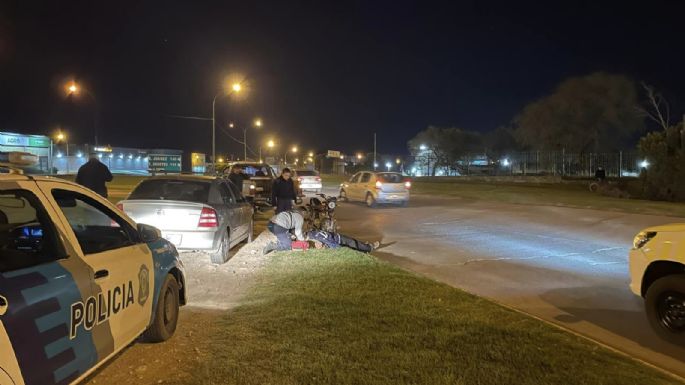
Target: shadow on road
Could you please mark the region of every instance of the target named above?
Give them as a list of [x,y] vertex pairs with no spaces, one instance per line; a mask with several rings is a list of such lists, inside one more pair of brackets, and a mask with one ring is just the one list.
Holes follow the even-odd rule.
[[563,325],[569,325],[581,322],[587,322],[602,328],[612,333],[632,341],[648,349],[667,355],[685,362],[685,348],[662,340],[653,332],[647,320],[644,311],[638,310],[634,311],[596,307],[591,308],[583,307],[584,303],[597,303],[599,298],[616,299],[617,303],[636,302],[637,307],[641,310],[642,300],[626,290],[620,290],[615,288],[603,286],[588,286],[584,287],[561,288],[548,291],[541,295],[540,298],[566,313],[553,317],[556,322]]

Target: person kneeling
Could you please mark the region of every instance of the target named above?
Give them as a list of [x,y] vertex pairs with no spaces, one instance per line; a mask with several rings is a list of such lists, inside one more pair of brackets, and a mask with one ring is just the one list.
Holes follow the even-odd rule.
[[291,250],[292,239],[291,234],[295,236],[296,240],[301,241],[305,240],[302,230],[304,219],[303,215],[298,210],[291,210],[278,213],[271,218],[267,226],[270,232],[276,236],[277,240],[276,242],[272,242],[265,247],[264,254],[274,251]]
[[[277,242],[272,242],[266,246],[263,252],[267,254],[273,251],[291,250],[292,246],[292,234],[299,242],[306,239],[302,231],[304,220],[303,214],[296,210],[289,210],[274,215],[270,220],[267,227],[271,233],[277,237]],[[306,240],[313,242],[317,248],[321,248],[325,247],[332,248],[345,247],[364,252],[370,252],[379,247],[380,242],[369,243],[361,241],[336,233],[319,230],[315,230],[307,233]]]

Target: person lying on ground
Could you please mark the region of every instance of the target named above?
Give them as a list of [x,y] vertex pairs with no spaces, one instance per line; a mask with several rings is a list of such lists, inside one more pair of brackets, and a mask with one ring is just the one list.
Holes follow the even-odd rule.
[[314,242],[314,247],[318,249],[323,248],[330,248],[347,247],[359,251],[367,253],[376,249],[380,246],[380,242],[377,241],[373,243],[364,242],[338,233],[321,230],[313,230],[306,233],[306,240]]
[[[278,241],[269,243],[264,250],[264,254],[274,251],[291,250],[292,240],[292,234],[298,242],[305,240],[302,228],[304,224],[304,218],[301,212],[297,210],[290,210],[276,214],[271,218],[267,227],[276,237]],[[307,240],[314,242],[315,247],[320,248],[324,247],[335,248],[343,246],[364,252],[369,252],[377,248],[380,244],[379,242],[369,243],[361,241],[336,233],[319,230],[307,232]]]

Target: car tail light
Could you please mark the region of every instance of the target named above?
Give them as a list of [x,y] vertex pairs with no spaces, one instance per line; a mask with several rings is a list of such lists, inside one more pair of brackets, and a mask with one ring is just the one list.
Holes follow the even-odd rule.
[[123,212],[124,210],[124,208],[123,203],[117,203],[116,206],[119,210]]
[[218,219],[216,211],[213,209],[205,207],[201,210],[200,218],[198,223],[198,227],[203,228],[211,228],[218,227]]
[[382,187],[383,185],[381,181],[376,181],[375,185],[376,189],[382,189]]
[[321,178],[318,176],[316,176],[315,179],[318,183],[319,182],[321,181]]
[[404,182],[404,185],[406,189],[410,189],[412,184],[411,185],[411,181],[408,180]]

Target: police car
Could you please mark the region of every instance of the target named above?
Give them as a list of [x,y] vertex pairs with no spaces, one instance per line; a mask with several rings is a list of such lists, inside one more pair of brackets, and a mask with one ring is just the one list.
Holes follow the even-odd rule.
[[663,339],[680,344],[685,344],[685,224],[679,223],[647,228],[638,234],[634,239],[629,260],[631,279],[630,288],[633,293],[644,298],[645,309],[649,322],[658,335]]
[[137,225],[107,200],[76,184],[55,178],[26,176],[0,164],[0,385],[61,384],[76,383],[141,335],[150,341],[160,342],[170,338],[175,331],[180,306],[186,303],[184,270],[173,245],[161,238],[158,229],[144,225]]

